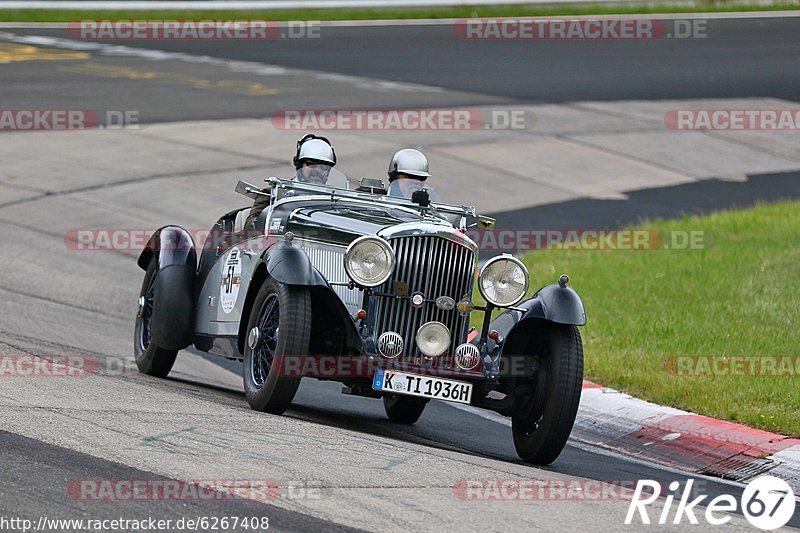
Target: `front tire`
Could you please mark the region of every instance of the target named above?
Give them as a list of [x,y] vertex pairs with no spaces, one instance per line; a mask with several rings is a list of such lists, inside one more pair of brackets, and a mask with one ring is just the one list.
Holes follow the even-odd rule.
[[135,323],[134,355],[137,366],[140,372],[149,375],[163,378],[168,375],[176,359],[178,350],[169,350],[159,347],[152,341],[153,321],[153,313],[155,297],[155,281],[158,270],[156,259],[152,258],[147,268],[140,293],[139,308]]
[[392,394],[383,394],[383,400],[384,406],[387,416],[391,421],[404,424],[413,424],[417,422],[429,401],[428,399],[411,396],[398,395]]
[[252,409],[279,415],[284,413],[290,406],[302,378],[280,376],[287,367],[285,363],[286,357],[307,355],[311,330],[311,303],[309,290],[305,287],[288,286],[268,278],[261,287],[254,301],[247,328],[248,336],[245,346],[243,377],[245,393],[248,403]]
[[552,323],[544,332],[545,338],[533,348],[538,364],[538,370],[532,381],[534,393],[523,409],[519,409],[512,418],[512,430],[516,451],[523,461],[541,465],[551,464],[559,456],[566,444],[572,430],[580,401],[583,377],[583,349],[580,334],[576,327]]

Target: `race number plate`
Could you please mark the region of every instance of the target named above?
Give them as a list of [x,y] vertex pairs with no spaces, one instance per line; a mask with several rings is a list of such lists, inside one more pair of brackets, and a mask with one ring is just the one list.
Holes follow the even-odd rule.
[[440,378],[416,375],[388,370],[378,369],[373,380],[372,388],[375,390],[442,400],[460,403],[470,404],[472,388],[471,383]]

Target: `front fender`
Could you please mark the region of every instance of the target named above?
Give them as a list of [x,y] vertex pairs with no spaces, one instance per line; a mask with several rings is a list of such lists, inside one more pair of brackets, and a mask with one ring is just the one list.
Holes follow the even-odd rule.
[[586,316],[583,304],[576,291],[567,286],[562,287],[556,283],[542,288],[530,299],[519,306],[527,309],[520,319],[524,320],[530,318],[542,318],[549,321],[562,324],[581,326],[586,325]]
[[505,311],[489,324],[489,331],[494,330],[499,334],[497,341],[488,338],[487,356],[483,361],[488,374],[494,375],[500,371],[499,364],[501,356],[516,355],[515,351],[523,348],[529,340],[539,334],[539,328],[548,322],[576,326],[586,325],[586,318],[583,304],[577,293],[569,287],[554,284],[543,287],[531,298]]
[[540,289],[533,297],[515,306],[517,309],[507,310],[490,323],[490,330],[495,330],[503,337],[507,337],[523,322],[529,319],[543,319],[551,322],[579,326],[585,325],[586,321],[585,309],[581,300],[577,293],[569,287],[564,287],[554,284]]
[[[363,341],[358,333],[355,323],[337,294],[333,291],[328,282],[312,264],[307,254],[299,247],[289,242],[281,242],[269,248],[265,255],[263,263],[266,269],[266,275],[259,276],[257,281],[263,281],[264,277],[268,276],[283,284],[308,286],[311,290],[312,318],[312,334],[309,347],[311,353],[319,354],[364,353],[365,349]],[[248,294],[248,302],[252,303],[260,285],[253,283],[251,287],[252,297]],[[244,328],[240,328],[240,341],[246,336]],[[247,323],[244,315],[241,324]],[[249,315],[251,307],[246,303]],[[244,350],[243,342],[239,343]]]
[[271,247],[266,254],[265,262],[268,274],[277,281],[287,285],[328,286],[327,282],[324,278],[313,266],[307,254],[299,247],[286,242],[282,242]]
[[[517,385],[516,377],[521,368],[527,369],[524,359],[514,361],[515,357],[527,354],[532,341],[547,333],[548,324],[561,324],[580,327],[586,323],[585,309],[579,296],[572,288],[553,284],[542,288],[530,299],[517,305],[515,309],[507,310],[490,323],[490,328],[499,332],[498,343],[489,339],[489,353],[487,369],[493,374],[501,376],[498,390],[510,394]],[[501,365],[501,359],[506,361]]]
[[194,328],[197,257],[194,244],[191,237],[187,231],[177,226],[165,226],[155,232],[151,237],[137,262],[140,267],[146,270],[154,256],[157,262],[152,323],[153,323],[152,340],[158,346],[165,349],[184,349],[192,342]]

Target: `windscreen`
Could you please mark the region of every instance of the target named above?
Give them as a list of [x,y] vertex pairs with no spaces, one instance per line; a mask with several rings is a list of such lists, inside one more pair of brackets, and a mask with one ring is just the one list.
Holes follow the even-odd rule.
[[429,194],[430,201],[433,202],[441,203],[441,197],[438,192],[424,181],[406,178],[393,180],[388,191],[388,196],[408,199],[410,200],[414,192],[425,189]]
[[339,188],[344,189],[349,189],[349,183],[345,174],[341,171],[325,163],[311,163],[305,162],[301,168],[297,169],[292,180],[297,181],[305,184]]

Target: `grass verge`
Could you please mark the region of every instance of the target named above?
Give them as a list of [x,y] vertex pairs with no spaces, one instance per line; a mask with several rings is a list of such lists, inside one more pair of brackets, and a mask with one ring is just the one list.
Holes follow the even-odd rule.
[[[563,271],[572,277],[571,285],[584,299],[589,324],[582,330],[586,357],[586,378],[650,401],[775,432],[800,437],[800,284],[800,202],[789,201],[695,217],[649,223],[640,227],[660,231],[704,231],[706,249],[679,251],[586,251],[546,250],[529,253],[522,258],[532,274],[532,286],[553,283]],[[779,376],[691,376],[666,370],[675,356],[764,356],[795,356],[793,371]]]
[[630,5],[626,4],[542,5],[494,6],[474,6],[430,8],[332,9],[284,10],[180,10],[158,11],[117,10],[0,10],[0,22],[67,22],[83,20],[237,20],[307,20],[322,21],[345,20],[408,19],[491,17],[607,15],[618,14],[696,13],[709,12],[738,12],[792,10],[800,10],[800,0],[775,2],[771,4],[723,1],[706,1],[691,5],[668,3]]

